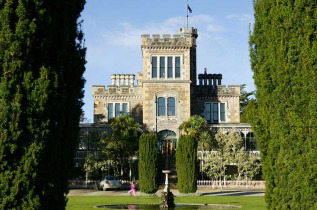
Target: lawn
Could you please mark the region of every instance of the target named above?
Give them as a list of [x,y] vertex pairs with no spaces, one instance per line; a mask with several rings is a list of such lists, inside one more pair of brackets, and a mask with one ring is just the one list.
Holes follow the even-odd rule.
[[[66,208],[68,210],[73,210],[77,209],[82,210],[88,210],[97,209],[93,207],[98,205],[117,204],[129,204],[144,203],[159,204],[161,199],[161,198],[157,197],[153,198],[154,197],[140,197],[137,201],[135,197],[121,196],[68,196],[68,202]],[[212,204],[220,204],[237,205],[241,205],[243,210],[255,210],[253,209],[260,210],[265,210],[266,208],[264,197],[260,196],[198,196],[193,197],[175,197],[175,203],[184,203],[207,204],[205,203]]]

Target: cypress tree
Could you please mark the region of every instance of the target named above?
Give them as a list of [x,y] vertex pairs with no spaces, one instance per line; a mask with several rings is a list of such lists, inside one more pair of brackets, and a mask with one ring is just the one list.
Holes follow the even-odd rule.
[[146,193],[155,193],[157,190],[157,168],[158,140],[157,135],[153,134],[143,134],[140,136],[139,147],[139,183],[140,191]]
[[317,2],[313,0],[285,0],[281,1],[271,0],[254,0],[255,20],[253,33],[250,37],[250,49],[251,61],[256,86],[257,110],[257,117],[251,122],[261,149],[261,160],[266,183],[266,200],[269,209],[317,209],[317,168],[315,160],[317,152],[317,60]]
[[74,155],[79,131],[78,125],[81,111],[84,80],[82,76],[85,69],[85,49],[82,45],[83,34],[79,28],[77,22],[86,0],[62,0],[46,1],[42,0],[8,1],[0,0],[0,209],[64,209],[66,204],[67,182],[70,170],[73,164]]
[[181,135],[178,141],[178,145],[176,151],[176,168],[178,181],[177,186],[178,184],[178,191],[181,193],[195,193],[197,189],[197,177],[198,173],[197,169],[198,165],[197,156],[197,142],[194,135]]

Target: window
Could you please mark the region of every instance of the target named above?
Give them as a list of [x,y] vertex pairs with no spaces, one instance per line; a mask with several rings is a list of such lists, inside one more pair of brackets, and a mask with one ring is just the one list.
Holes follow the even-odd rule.
[[213,103],[213,122],[218,122],[218,103]]
[[164,97],[160,97],[159,99],[158,97],[158,116],[165,116],[165,99]]
[[152,57],[152,78],[157,78],[157,57]]
[[245,146],[247,151],[258,151],[259,149],[257,144],[256,141],[255,137],[253,132],[249,132],[246,137],[246,146]]
[[174,116],[176,115],[175,102],[176,101],[174,97],[169,97],[168,96],[167,101],[165,97],[160,97],[158,98],[157,109],[157,116],[166,116],[166,109],[167,111],[167,116]]
[[122,113],[123,115],[127,115],[128,113],[128,107],[127,109],[128,104],[127,103],[123,103],[122,106]]
[[154,56],[153,55],[151,65],[152,63],[152,78],[157,78],[164,79],[168,78],[169,79],[176,78],[180,78],[181,76],[181,57],[179,56]]
[[120,116],[120,103],[115,103],[115,117],[116,117]]
[[211,120],[211,104],[210,103],[206,103],[205,106],[205,118],[209,123]]
[[167,65],[168,71],[168,78],[173,78],[173,57],[168,57],[168,63],[167,61],[168,67]]
[[221,121],[225,121],[225,105],[226,104],[222,103],[220,105],[220,119]]
[[[205,105],[204,116],[208,123],[209,122],[218,123],[219,121],[224,122],[226,121],[226,114],[225,110],[226,106],[226,103],[216,103],[206,102]],[[220,120],[219,118],[220,116]]]
[[180,78],[180,57],[175,57],[175,78]]
[[160,78],[165,78],[165,57],[160,57]]
[[128,113],[128,103],[108,103],[108,120],[113,119],[111,118],[117,117],[123,115],[127,115]]
[[175,116],[175,98],[171,97],[169,97],[168,100],[167,104],[168,108],[168,116]]
[[108,120],[112,119],[113,117],[113,105],[114,104],[110,103],[108,105]]

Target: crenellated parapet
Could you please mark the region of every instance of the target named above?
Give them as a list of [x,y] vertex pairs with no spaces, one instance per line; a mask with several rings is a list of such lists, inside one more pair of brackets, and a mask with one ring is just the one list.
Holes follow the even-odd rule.
[[227,85],[229,86],[221,85],[197,85],[192,87],[192,95],[199,98],[201,97],[206,98],[225,97],[240,97],[240,85]]
[[129,86],[133,87],[134,85],[135,75],[133,74],[112,74],[111,77],[112,82],[112,86],[119,86],[117,87],[124,86]]
[[112,84],[107,86],[107,88],[104,87],[106,86],[100,85],[94,85],[93,88],[93,96],[100,96],[112,94],[119,95],[124,94],[122,95],[133,94],[140,94],[142,93],[142,89],[139,85],[135,85],[135,75],[133,74],[112,74],[111,77]]
[[192,27],[187,30],[186,28],[180,28],[178,34],[170,35],[172,34],[163,34],[161,37],[160,34],[153,34],[152,37],[148,34],[144,34],[140,37],[142,37],[142,43],[141,47],[144,48],[158,48],[163,47],[179,49],[186,48],[194,46],[196,46],[196,38],[198,37],[197,30],[197,29]]

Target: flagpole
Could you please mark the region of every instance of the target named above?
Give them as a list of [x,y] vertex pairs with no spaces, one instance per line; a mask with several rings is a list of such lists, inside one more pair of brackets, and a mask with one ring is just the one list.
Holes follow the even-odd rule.
[[188,29],[188,0],[187,1],[187,31]]

